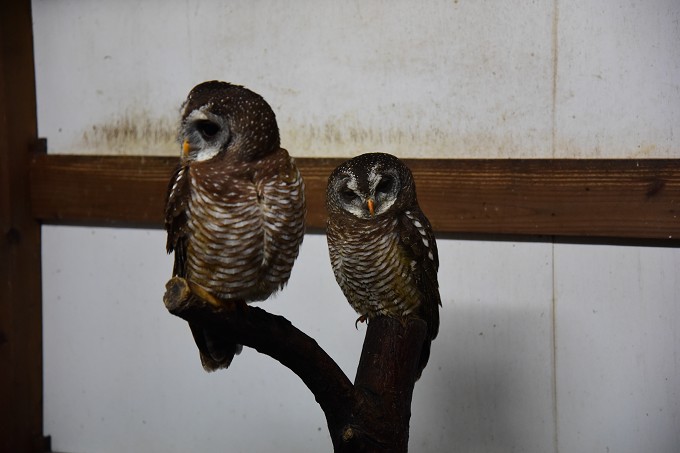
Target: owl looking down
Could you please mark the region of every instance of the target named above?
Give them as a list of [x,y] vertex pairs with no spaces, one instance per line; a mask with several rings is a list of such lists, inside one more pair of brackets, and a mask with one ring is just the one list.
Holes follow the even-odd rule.
[[345,162],[336,168],[329,178],[326,201],[328,213],[327,236],[330,257],[335,277],[347,300],[363,320],[383,315],[401,319],[416,317],[427,322],[427,334],[420,357],[417,376],[419,377],[429,358],[431,341],[438,335],[440,299],[437,276],[439,263],[436,242],[429,222],[418,205],[414,180],[409,169],[395,156],[382,153],[371,153],[358,156]]
[[[305,202],[303,180],[293,160],[281,146],[274,112],[261,96],[243,87],[224,82],[210,81],[198,85],[192,89],[182,107],[178,139],[181,146],[181,158],[169,182],[165,215],[168,253],[174,252],[173,275],[184,278],[200,286],[219,299],[249,303],[266,299],[285,285],[288,280],[304,236]],[[204,368],[209,371],[227,367],[242,347],[230,340],[228,332],[215,332],[190,324]]]

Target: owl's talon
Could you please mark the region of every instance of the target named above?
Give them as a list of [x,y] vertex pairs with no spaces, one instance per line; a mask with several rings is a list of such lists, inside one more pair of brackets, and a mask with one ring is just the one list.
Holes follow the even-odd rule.
[[367,315],[363,315],[359,317],[358,317],[356,321],[355,322],[355,329],[359,330],[358,329],[358,324],[359,322],[363,323],[367,321],[368,318]]

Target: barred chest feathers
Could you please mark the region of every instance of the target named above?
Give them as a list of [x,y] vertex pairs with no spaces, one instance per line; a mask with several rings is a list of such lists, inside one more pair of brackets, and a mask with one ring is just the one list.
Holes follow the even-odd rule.
[[219,298],[243,298],[245,289],[254,286],[258,279],[263,230],[261,226],[261,218],[257,213],[257,206],[247,201],[253,198],[246,193],[253,190],[246,185],[227,177],[216,178],[210,173],[201,171],[200,167],[196,166],[189,171],[191,188],[188,209],[187,277],[209,290]]
[[385,218],[378,221],[356,225],[352,228],[344,228],[336,222],[329,222],[328,229],[331,262],[336,279],[351,305],[359,314],[371,317],[378,315],[391,315],[406,316],[418,308],[421,297],[412,278],[416,262],[408,258],[399,248],[398,221],[394,218]]
[[[217,166],[206,166],[194,165],[189,172],[191,190],[188,209],[187,277],[205,287],[218,297],[230,299],[263,300],[287,283],[302,237],[304,207],[300,177],[294,180],[290,187],[282,187],[276,180],[266,181],[258,177],[257,172],[240,172],[233,168],[228,173]],[[272,235],[277,235],[277,241],[272,239]]]

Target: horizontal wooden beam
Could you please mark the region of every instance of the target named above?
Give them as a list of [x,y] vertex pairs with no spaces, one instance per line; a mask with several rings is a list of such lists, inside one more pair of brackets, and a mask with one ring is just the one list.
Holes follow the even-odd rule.
[[[404,159],[415,175],[420,205],[438,233],[459,233],[662,239],[676,242],[680,235],[680,159],[622,160],[482,159]],[[83,156],[35,154],[31,167],[31,203],[33,215],[44,222],[99,225],[161,227],[167,182],[177,159],[168,157],[114,156]],[[342,159],[297,158],[297,162],[305,179],[308,208],[307,225],[311,228],[324,228],[326,215],[324,204],[327,177]]]

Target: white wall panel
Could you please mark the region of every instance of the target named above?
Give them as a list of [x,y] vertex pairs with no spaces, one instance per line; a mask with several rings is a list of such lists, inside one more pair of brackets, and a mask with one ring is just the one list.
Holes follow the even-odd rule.
[[556,157],[577,158],[593,157],[618,158],[680,157],[680,148],[677,138],[680,132],[680,2],[675,0],[594,2],[585,0],[559,2],[559,24],[556,114]]
[[[164,232],[157,231],[55,227],[43,227],[45,432],[52,436],[54,450],[68,453],[226,451],[243,452],[298,451],[329,451],[330,442],[323,413],[301,381],[279,363],[246,348],[227,372],[205,373],[186,323],[168,313],[162,302],[164,285],[171,273],[171,259],[164,254]],[[354,329],[355,314],[346,303],[334,282],[323,236],[308,236],[288,287],[278,298],[259,305],[273,312],[282,313],[321,344],[350,377],[354,375],[364,335]]]
[[[201,368],[194,342],[184,322],[168,313],[161,302],[164,286],[171,273],[171,259],[164,255],[164,232],[156,231],[49,226],[43,228],[45,432],[52,436],[53,449],[70,453],[224,451],[242,452],[297,451],[330,451],[330,442],[323,414],[311,394],[293,373],[269,358],[246,348],[227,371],[207,374]],[[414,392],[411,438],[411,451],[445,451],[453,445],[470,452],[519,451],[542,453],[553,450],[551,326],[551,245],[440,240],[442,307],[441,333],[433,346],[432,358]],[[353,380],[366,328],[354,329],[356,315],[345,301],[332,276],[324,235],[307,235],[288,287],[275,299],[261,304],[265,309],[287,316],[293,323],[316,339]]]
[[415,389],[412,415],[411,452],[525,452],[544,453],[555,452],[553,407],[552,316],[552,249],[550,244],[530,243],[463,241],[438,241],[441,256],[440,281],[443,297],[443,321],[440,335],[433,346],[433,359]]
[[440,0],[419,4],[408,1],[339,2],[331,1],[146,1],[92,2],[35,0],[34,9],[39,128],[53,152],[157,153],[178,154],[174,139],[179,106],[192,86],[204,80],[217,78],[243,84],[263,95],[277,112],[283,145],[295,155],[350,156],[362,151],[381,150],[404,156],[468,156],[473,157],[540,156],[550,152],[552,1],[458,2]]
[[618,453],[635,453],[645,451],[660,453],[676,453],[680,445],[680,327],[680,250],[669,248],[648,248],[572,245],[555,245],[557,376],[560,452],[596,451]]
[[296,2],[134,1],[81,3],[73,0],[34,2],[39,127],[53,152],[70,153],[176,154],[174,139],[179,106],[191,87],[202,80],[217,78],[244,84],[265,96],[278,114],[284,145],[296,155],[349,155],[368,150],[388,150],[402,156],[512,157],[670,157],[680,155],[675,136],[680,125],[680,31],[677,26],[680,4],[671,0],[652,2],[454,2],[441,0],[414,7],[413,2]]

